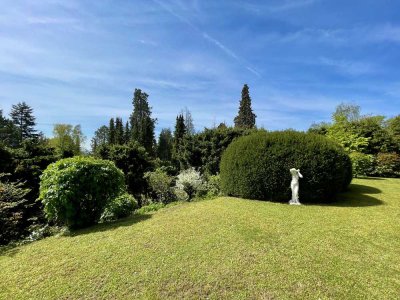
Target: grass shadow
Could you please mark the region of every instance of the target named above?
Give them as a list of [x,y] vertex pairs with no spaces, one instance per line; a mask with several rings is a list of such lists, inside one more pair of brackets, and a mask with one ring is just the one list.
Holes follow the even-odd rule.
[[109,231],[110,230],[114,230],[120,227],[124,227],[133,225],[133,224],[141,222],[151,218],[153,216],[150,214],[145,213],[147,214],[134,214],[125,218],[121,219],[111,222],[97,224],[93,226],[87,228],[75,230],[67,233],[65,236],[69,236],[71,237],[99,232]]
[[379,194],[383,192],[380,189],[360,184],[350,184],[348,191],[345,192],[338,195],[337,200],[325,205],[331,206],[346,207],[364,207],[382,205],[385,203],[381,200],[369,195]]
[[[102,232],[116,229],[120,227],[129,226],[139,222],[144,221],[151,218],[152,214],[133,214],[131,216],[111,222],[98,224],[92,226],[87,228],[72,231],[68,231],[60,235],[64,237],[72,237],[94,233],[98,232]],[[3,246],[0,247],[0,256],[7,256],[11,257],[16,255],[22,247],[28,244],[36,242],[37,241],[22,241],[17,243]]]

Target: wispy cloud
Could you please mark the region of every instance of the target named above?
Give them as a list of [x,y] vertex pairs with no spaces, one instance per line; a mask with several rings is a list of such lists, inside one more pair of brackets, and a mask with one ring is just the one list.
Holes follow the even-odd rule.
[[276,6],[270,6],[269,9],[272,12],[278,12],[290,10],[298,8],[306,7],[314,4],[319,0],[288,0],[286,1],[281,1],[283,2]]
[[320,63],[327,66],[332,67],[337,71],[343,74],[354,76],[365,75],[373,73],[376,71],[374,66],[370,63],[354,61],[346,60],[337,60],[329,58],[323,57],[322,56],[319,60]]
[[[235,52],[223,44],[222,42],[211,36],[206,32],[201,30],[201,29],[188,19],[175,12],[175,10],[170,6],[158,0],[152,0],[159,5],[165,10],[179,20],[187,24],[198,33],[205,39],[217,47],[221,50],[227,55],[235,60],[252,73],[260,78],[260,73],[256,71],[252,68],[248,66],[244,59],[240,58]],[[181,1],[179,5],[182,5]]]

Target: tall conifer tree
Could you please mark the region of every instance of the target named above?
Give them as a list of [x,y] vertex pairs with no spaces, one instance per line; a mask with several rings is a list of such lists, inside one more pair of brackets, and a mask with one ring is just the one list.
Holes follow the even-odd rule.
[[253,113],[251,105],[251,99],[249,93],[249,88],[247,84],[244,84],[242,91],[242,94],[239,109],[238,116],[235,117],[234,121],[235,127],[239,128],[250,129],[255,127],[255,123],[256,115]]
[[117,116],[115,123],[115,140],[116,144],[120,144],[120,145],[124,143],[124,131],[122,118],[118,118]]
[[130,139],[131,139],[131,135],[130,131],[129,122],[127,121],[125,125],[124,134],[124,143],[127,143],[125,144],[129,143]]
[[116,137],[115,125],[114,118],[111,118],[109,124],[109,138],[108,142],[110,145],[115,144],[115,135]]
[[157,147],[157,156],[162,160],[166,161],[170,161],[172,157],[173,139],[173,137],[170,128],[167,129],[163,128],[159,136],[159,139]]
[[33,138],[37,137],[36,131],[34,128],[36,124],[35,122],[35,118],[33,115],[33,109],[28,105],[24,102],[21,102],[16,105],[12,105],[12,109],[10,113],[10,116],[14,124],[19,130],[19,138],[21,143],[25,139],[29,138]]
[[138,141],[146,150],[149,154],[154,154],[155,135],[154,132],[156,119],[151,118],[151,107],[149,107],[148,98],[148,94],[144,93],[139,89],[135,89],[133,103],[134,108],[130,118],[131,124],[131,133],[132,139]]

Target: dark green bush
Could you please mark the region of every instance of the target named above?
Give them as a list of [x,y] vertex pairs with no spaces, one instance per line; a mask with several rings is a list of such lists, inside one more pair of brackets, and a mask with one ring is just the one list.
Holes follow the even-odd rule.
[[125,180],[129,193],[135,196],[141,207],[141,195],[146,193],[148,190],[148,185],[143,173],[153,170],[153,164],[144,147],[143,147],[137,142],[132,142],[128,144],[120,145],[102,146],[98,153],[102,159],[107,159],[113,161],[117,167],[123,171],[125,175]]
[[127,193],[124,193],[114,199],[108,204],[103,213],[101,217],[101,221],[103,222],[115,220],[129,216],[138,206],[137,202],[133,196]]
[[39,198],[44,205],[45,214],[48,219],[66,225],[71,228],[82,228],[97,223],[106,206],[121,193],[125,191],[124,176],[122,172],[110,161],[102,160],[86,157],[74,157],[63,159],[50,165],[43,173],[41,177],[40,190]]
[[24,188],[23,182],[10,182],[5,179],[6,174],[0,173],[0,245],[5,245],[11,241],[20,239],[27,234],[27,226],[25,226],[27,215],[30,205],[28,201],[25,196],[29,193],[29,189]]
[[379,153],[376,157],[376,163],[374,175],[382,177],[391,177],[393,178],[400,177],[400,155],[396,153]]
[[221,187],[223,192],[228,195],[254,199],[278,201],[290,201],[291,194],[290,185],[291,177],[289,168],[300,168],[304,178],[300,180],[300,200],[304,202],[320,202],[332,200],[337,193],[344,190],[351,181],[351,160],[340,146],[320,135],[302,133],[293,131],[274,132],[270,133],[260,131],[238,139],[231,144],[223,154],[221,162]]

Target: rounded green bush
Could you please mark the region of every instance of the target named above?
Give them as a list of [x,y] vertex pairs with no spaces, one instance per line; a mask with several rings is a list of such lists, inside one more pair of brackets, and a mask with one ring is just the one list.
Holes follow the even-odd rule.
[[352,176],[351,162],[349,157],[340,146],[324,137],[319,135],[291,131],[271,132],[260,131],[247,136],[241,137],[235,141],[227,148],[222,157],[220,166],[221,186],[222,192],[228,195],[252,199],[279,201],[288,201],[291,197],[290,183],[292,178],[288,169],[299,168],[304,178],[300,180],[300,200],[304,202],[322,202],[332,200],[338,192],[343,191],[350,184]]
[[44,205],[44,209],[46,216],[49,220],[64,224],[71,228],[82,228],[97,223],[106,206],[119,195],[125,191],[124,177],[123,172],[116,167],[113,162],[86,157],[74,157],[60,160],[48,166],[41,176],[40,191],[39,199]]
[[134,210],[138,208],[138,203],[133,196],[127,193],[123,193],[111,201],[107,206],[101,216],[100,222],[105,222],[115,220],[129,216]]

